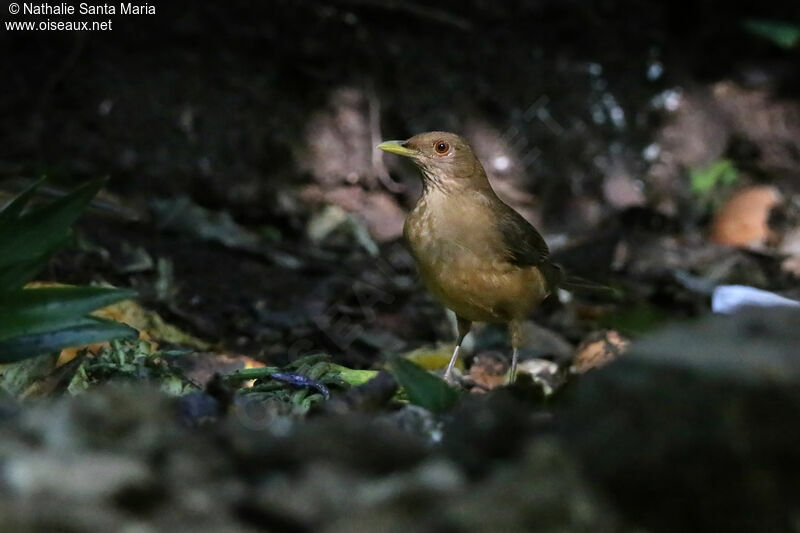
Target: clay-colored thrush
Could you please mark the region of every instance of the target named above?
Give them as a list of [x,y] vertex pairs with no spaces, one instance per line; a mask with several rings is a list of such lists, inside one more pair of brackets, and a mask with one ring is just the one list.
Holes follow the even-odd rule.
[[550,262],[548,248],[543,238],[532,225],[499,198],[491,187],[483,167],[470,146],[459,135],[443,132],[426,132],[404,141],[389,141],[378,144],[379,149],[410,158],[421,169],[423,180],[423,194],[405,221],[404,234],[423,280],[434,295],[457,316],[458,340],[444,377],[452,383],[452,372],[462,342],[474,322],[508,323],[513,351],[509,381],[515,380],[519,346],[522,342],[522,322],[534,309],[563,279],[561,268]]

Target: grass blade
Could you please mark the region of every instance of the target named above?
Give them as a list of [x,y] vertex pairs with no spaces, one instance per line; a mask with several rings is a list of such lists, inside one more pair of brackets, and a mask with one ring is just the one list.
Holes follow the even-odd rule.
[[5,294],[0,302],[0,316],[4,317],[0,323],[0,341],[14,337],[30,335],[78,325],[84,320],[84,315],[119,301],[132,298],[137,294],[133,291],[101,287],[52,287],[48,288],[24,289]]
[[81,324],[67,328],[19,337],[4,341],[0,341],[0,363],[5,364],[21,360],[38,355],[54,352],[68,347],[81,346],[115,339],[134,338],[138,337],[138,331],[124,324],[95,318],[85,318]]
[[0,212],[0,226],[6,224],[15,219],[17,219],[34,194],[37,189],[45,180],[45,178],[40,178],[28,186],[5,206]]
[[33,260],[45,254],[52,254],[68,237],[70,227],[86,209],[93,198],[105,183],[105,180],[98,180],[83,185],[71,193],[57,200],[32,211],[0,227],[0,249],[4,251],[0,258],[0,270],[16,263]]
[[781,48],[790,49],[796,46],[800,40],[800,25],[780,21],[756,19],[747,19],[742,22],[745,30],[752,34],[770,41]]
[[12,264],[4,268],[0,269],[0,302],[10,297],[12,297],[6,293],[18,291],[26,283],[30,281],[46,266],[50,259],[51,253],[46,253],[38,257]]

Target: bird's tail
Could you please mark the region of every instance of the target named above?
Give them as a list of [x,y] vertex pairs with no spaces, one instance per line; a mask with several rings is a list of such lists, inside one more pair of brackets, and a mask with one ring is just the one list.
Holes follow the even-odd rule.
[[572,291],[615,292],[613,288],[581,277],[568,275],[560,265],[555,263],[548,263],[542,267],[542,272],[551,291],[559,287]]
[[557,288],[563,285],[567,278],[564,269],[558,264],[549,262],[545,262],[544,264],[540,265],[540,269],[546,281],[548,289],[551,293]]
[[570,291],[587,292],[596,292],[617,293],[614,288],[577,276],[567,276],[561,284],[560,287]]

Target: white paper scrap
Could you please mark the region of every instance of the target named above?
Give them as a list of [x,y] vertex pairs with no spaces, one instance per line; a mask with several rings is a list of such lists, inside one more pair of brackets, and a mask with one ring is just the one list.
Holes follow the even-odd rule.
[[771,292],[747,286],[739,285],[721,285],[714,288],[712,296],[712,309],[714,313],[731,314],[744,307],[760,306],[761,307],[779,307],[783,306],[794,307],[800,307],[800,302],[779,295]]

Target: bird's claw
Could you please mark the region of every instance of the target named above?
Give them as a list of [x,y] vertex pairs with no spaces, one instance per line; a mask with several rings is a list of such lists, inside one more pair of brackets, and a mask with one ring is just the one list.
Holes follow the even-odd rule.
[[446,371],[443,377],[444,381],[449,385],[453,387],[463,387],[465,379],[459,372],[450,370],[452,371]]

